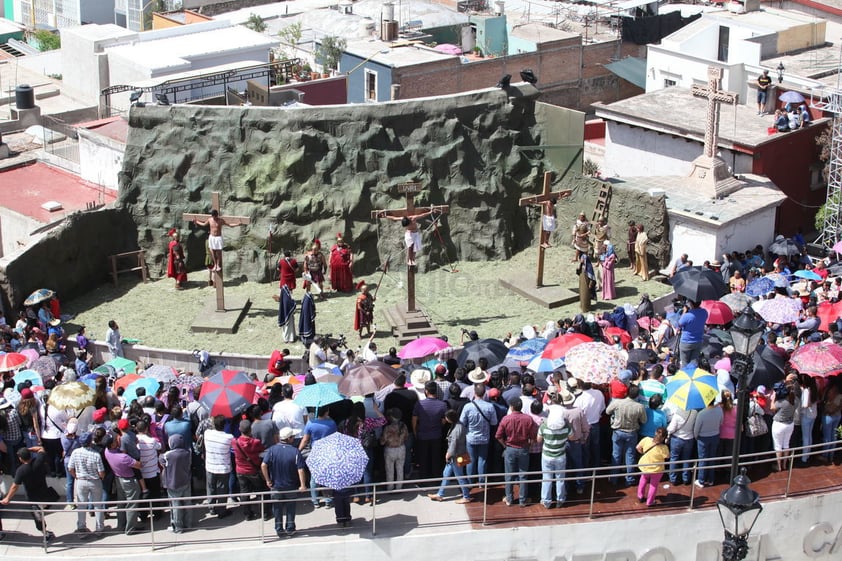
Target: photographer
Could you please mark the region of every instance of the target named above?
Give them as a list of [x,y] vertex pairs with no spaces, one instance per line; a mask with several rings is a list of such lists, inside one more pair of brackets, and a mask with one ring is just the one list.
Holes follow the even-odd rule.
[[703,343],[704,327],[708,317],[708,312],[699,306],[699,303],[687,299],[685,302],[682,314],[678,321],[678,326],[680,330],[679,351],[680,364],[682,368],[691,362],[698,361]]

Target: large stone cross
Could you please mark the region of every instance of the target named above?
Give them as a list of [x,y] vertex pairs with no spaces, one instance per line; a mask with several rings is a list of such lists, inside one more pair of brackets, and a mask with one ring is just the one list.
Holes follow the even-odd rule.
[[708,70],[708,87],[693,85],[691,91],[694,96],[707,99],[707,107],[705,127],[704,150],[703,154],[694,160],[690,174],[691,177],[701,180],[701,189],[712,198],[722,197],[740,188],[741,183],[734,178],[728,169],[727,164],[716,156],[718,139],[720,104],[736,105],[739,94],[720,89],[723,70],[719,67],[710,66]]
[[[537,195],[522,197],[519,202],[520,206],[540,205],[542,208],[542,219],[539,225],[539,240],[541,239],[540,234],[543,230],[543,215],[547,214],[546,209],[548,203],[554,200],[559,200],[567,197],[571,194],[570,190],[551,192],[552,172],[545,172],[542,193]],[[539,249],[536,279],[536,287],[539,288],[543,286],[543,277],[545,250],[544,243],[539,243]]]
[[[212,210],[220,212],[219,217],[231,226],[242,225],[250,224],[250,218],[241,216],[223,216],[220,211],[219,192],[212,192]],[[216,294],[216,311],[221,312],[226,312],[224,297],[224,287],[222,279],[222,273],[220,269],[219,271],[213,271],[213,277]],[[191,222],[197,220],[202,221],[206,221],[212,216],[209,214],[183,213],[182,219]]]
[[[435,205],[427,207],[415,207],[414,202],[414,195],[422,190],[422,184],[419,182],[400,183],[397,187],[398,192],[404,194],[406,198],[406,205],[403,209],[381,210],[375,210],[370,212],[373,219],[382,218],[395,218],[412,217],[421,214],[430,214],[432,213],[447,214],[449,210],[449,205]],[[415,266],[407,265],[407,311],[412,312],[416,311],[415,290]]]

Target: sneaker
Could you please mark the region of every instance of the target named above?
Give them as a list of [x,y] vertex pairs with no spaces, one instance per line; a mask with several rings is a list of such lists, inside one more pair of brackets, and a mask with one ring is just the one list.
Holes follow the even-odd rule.
[[76,510],[76,505],[74,504],[67,504],[64,508],[65,511],[69,511]]
[[506,506],[512,506],[512,501],[509,499],[504,497],[503,501]]
[[695,486],[700,489],[705,487],[704,483],[703,483],[699,480],[695,480],[694,483]]
[[321,504],[323,503],[318,502],[314,502],[313,504],[312,502],[314,510],[315,509],[318,509],[325,505]]
[[519,506],[522,508],[526,508],[526,507],[530,506],[531,502],[528,500],[527,500],[523,502],[520,502]]
[[90,533],[90,530],[86,527],[80,527],[79,529],[78,527],[75,531],[76,534],[86,534]]
[[553,503],[551,502],[542,502],[541,505],[542,503],[543,508],[548,510],[553,508]]
[[285,533],[286,537],[293,537],[296,533],[296,529],[294,528],[289,529],[285,530]]

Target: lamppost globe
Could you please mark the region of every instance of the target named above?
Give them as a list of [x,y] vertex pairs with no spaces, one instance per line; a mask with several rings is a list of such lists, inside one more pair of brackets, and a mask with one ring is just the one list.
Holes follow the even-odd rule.
[[732,337],[734,347],[736,353],[746,356],[751,356],[758,344],[761,338],[765,328],[764,322],[756,317],[756,315],[750,307],[746,307],[734,321],[729,332]]
[[723,492],[718,500],[717,505],[725,535],[722,545],[722,556],[724,561],[739,561],[744,560],[748,552],[748,537],[759,515],[762,511],[762,506],[759,501],[759,494],[749,487],[751,480],[745,475],[747,471],[743,468],[740,474],[734,479],[731,487]]

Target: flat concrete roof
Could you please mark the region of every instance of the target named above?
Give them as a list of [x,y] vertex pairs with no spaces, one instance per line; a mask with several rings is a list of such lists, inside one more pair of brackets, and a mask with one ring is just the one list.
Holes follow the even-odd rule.
[[386,42],[376,39],[368,40],[348,41],[346,52],[362,58],[368,58],[378,64],[395,68],[427,62],[433,62],[451,58],[455,56],[437,51],[431,48],[417,45],[401,43],[401,41],[391,42]]
[[24,26],[18,24],[13,21],[9,20],[5,18],[0,18],[0,33],[4,34],[11,33],[19,32],[24,30]]
[[824,21],[824,19],[799,12],[774,8],[764,5],[758,10],[739,14],[724,10],[706,12],[701,22],[708,18],[731,20],[737,27],[753,27],[764,28],[770,31],[783,31],[797,26]]
[[740,178],[744,183],[744,187],[722,199],[714,200],[705,195],[696,188],[698,180],[685,176],[663,176],[611,178],[607,179],[610,183],[649,193],[652,189],[664,191],[666,197],[666,205],[669,212],[677,213],[697,221],[715,225],[723,225],[763,209],[780,205],[787,197],[768,178],[750,174],[741,174]]
[[[87,204],[93,202],[112,203],[116,198],[116,191],[105,189],[84,180],[72,173],[39,162],[0,170],[0,179],[3,207],[47,225],[73,212],[85,209]],[[63,209],[51,212],[40,206],[50,200],[61,203]]]
[[539,44],[554,41],[558,41],[578,37],[581,35],[577,32],[571,32],[553,28],[540,23],[530,23],[522,25],[513,26],[510,33],[511,36],[518,37]]
[[128,120],[121,116],[117,116],[104,119],[77,124],[76,128],[82,128],[126,145],[128,129]]
[[61,34],[72,34],[90,40],[95,41],[126,38],[136,36],[137,33],[115,24],[86,24],[81,26],[65,28],[61,30]]
[[[596,115],[603,119],[642,127],[659,132],[700,140],[704,140],[707,108],[707,99],[693,96],[689,88],[669,87],[609,104],[595,103]],[[732,106],[722,104],[720,108],[719,133],[719,145],[729,147],[736,145],[751,148],[785,138],[786,134],[769,134],[767,129],[773,125],[773,115],[758,116],[754,104],[739,104]],[[818,119],[816,123],[824,122],[824,119]]]

